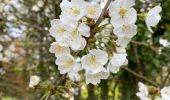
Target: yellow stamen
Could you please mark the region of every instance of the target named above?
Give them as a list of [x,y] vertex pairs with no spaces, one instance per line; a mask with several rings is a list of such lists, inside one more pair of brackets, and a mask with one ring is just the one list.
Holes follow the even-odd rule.
[[123,31],[126,31],[130,29],[132,27],[129,25],[123,25]]
[[77,37],[77,29],[74,29],[71,33],[71,38],[74,39]]
[[64,33],[66,30],[63,28],[59,28],[57,31],[57,33]]
[[96,10],[94,9],[89,9],[88,12],[88,14],[92,15],[96,14]]
[[95,55],[91,55],[91,59],[90,57],[89,62],[90,63],[94,66],[96,66],[97,59]]
[[78,16],[80,13],[80,9],[76,8],[71,8],[71,15],[74,16]]
[[56,49],[57,52],[62,52],[64,48],[61,46],[57,46]]
[[73,63],[75,61],[71,60],[69,61],[68,61],[62,66],[65,67],[70,67]]
[[119,12],[119,13],[121,16],[125,16],[126,13],[127,15],[128,10],[123,8],[121,8]]

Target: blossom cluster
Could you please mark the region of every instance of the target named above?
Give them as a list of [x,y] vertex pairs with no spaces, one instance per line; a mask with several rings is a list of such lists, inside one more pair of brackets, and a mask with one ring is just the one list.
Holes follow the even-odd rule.
[[[104,16],[103,20],[97,28],[93,31],[95,24],[100,16],[102,12],[102,7],[97,3],[91,3],[81,0],[73,0],[69,1],[67,0],[63,0],[60,5],[61,11],[60,19],[53,19],[51,22],[50,35],[55,38],[56,42],[52,43],[49,51],[55,54],[56,58],[55,62],[61,74],[67,74],[70,79],[74,81],[80,81],[80,71],[85,72],[85,79],[87,84],[91,83],[96,84],[100,83],[100,79],[107,79],[109,76],[109,71],[113,73],[117,73],[120,69],[121,66],[128,64],[126,49],[127,46],[131,40],[131,38],[135,36],[137,32],[137,26],[135,25],[137,18],[137,13],[133,6],[135,5],[135,0],[116,0],[112,2],[109,7],[108,15]],[[161,8],[159,5],[154,8],[150,10],[146,16],[146,24],[149,30],[153,32],[151,28],[152,27],[156,26],[160,19],[161,18],[159,14],[161,10]]]
[[160,91],[160,96],[154,97],[150,95],[149,96],[149,91],[148,86],[147,86],[144,84],[140,82],[138,84],[139,88],[139,92],[136,93],[137,96],[142,100],[154,100],[152,99],[157,100],[170,100],[170,86],[163,87]]

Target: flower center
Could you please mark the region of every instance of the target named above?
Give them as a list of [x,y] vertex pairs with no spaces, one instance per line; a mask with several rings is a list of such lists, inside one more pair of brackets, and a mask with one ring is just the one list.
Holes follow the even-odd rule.
[[123,25],[123,29],[122,27],[123,31],[126,31],[130,29],[132,27],[129,25]]
[[74,40],[77,36],[77,29],[73,29],[73,31],[71,33],[71,38]]
[[94,9],[89,9],[88,12],[88,14],[92,15],[96,14],[96,10]]
[[58,53],[63,51],[63,47],[61,46],[57,46],[56,48],[56,52],[58,52]]
[[60,28],[57,30],[58,31],[56,32],[61,34],[65,32],[66,30],[64,28]]
[[71,15],[74,16],[74,17],[79,15],[80,13],[80,9],[75,7],[73,8],[71,8]]
[[96,65],[97,60],[95,55],[91,55],[91,58],[89,60],[91,61],[89,61],[93,66],[97,66]]
[[128,10],[123,8],[121,8],[119,12],[119,13],[121,16],[125,16],[127,14]]
[[70,60],[66,62],[63,66],[64,67],[69,67],[73,64],[73,60]]

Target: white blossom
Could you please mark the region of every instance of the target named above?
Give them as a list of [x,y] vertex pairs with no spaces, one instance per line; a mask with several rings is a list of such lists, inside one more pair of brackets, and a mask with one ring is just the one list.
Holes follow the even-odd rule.
[[[0,68],[0,75],[4,75],[6,72],[4,69]],[[0,59],[1,59],[1,58],[0,57]]]
[[69,78],[73,81],[76,81],[77,82],[81,80],[81,77],[78,72],[82,70],[82,67],[80,63],[77,63],[76,67],[75,65],[74,67],[68,74]]
[[39,84],[40,80],[40,77],[36,75],[34,75],[30,77],[30,81],[29,86],[30,88],[34,88],[35,86]]
[[117,53],[126,53],[126,48],[121,45],[117,47],[116,48]]
[[93,3],[91,4],[86,4],[85,11],[85,13],[88,18],[92,18],[96,20],[98,19],[102,11],[102,10],[99,4]]
[[49,29],[50,33],[50,35],[54,37],[56,40],[56,41],[60,41],[61,42],[62,41],[63,43],[63,39],[64,41],[67,37],[66,33],[67,35],[67,30],[69,26],[59,19],[53,19],[51,22],[51,28]]
[[32,11],[35,11],[36,12],[40,10],[40,9],[37,5],[33,5],[32,7]]
[[42,0],[39,0],[37,3],[37,4],[39,7],[43,7],[44,3]]
[[121,38],[125,37],[128,38],[132,38],[135,34],[136,36],[137,30],[137,26],[133,24],[129,25],[131,24],[125,24],[127,25],[123,25],[119,27],[114,28],[114,34],[119,38],[120,37]]
[[52,43],[50,49],[48,50],[52,53],[55,53],[55,56],[58,57],[65,54],[70,54],[70,50],[69,47],[66,46],[57,42],[53,42],[55,43]]
[[156,6],[150,10],[149,11],[146,16],[146,21],[145,19],[146,23],[147,27],[148,27],[149,31],[153,33],[153,29],[152,31],[151,27],[155,27],[157,25],[161,18],[160,14],[159,14],[162,10],[161,6],[159,5],[157,6]]
[[119,37],[116,41],[116,45],[123,48],[126,48],[129,43],[131,40],[131,38],[123,37]]
[[113,56],[108,66],[108,69],[113,73],[117,73],[120,69],[121,66],[127,64],[127,59],[126,58],[127,54],[125,53],[117,53],[113,54]]
[[170,46],[170,42],[166,39],[161,38],[160,37],[159,42],[162,46],[166,47]]
[[137,18],[137,13],[135,9],[133,8],[132,8],[135,4],[135,0],[115,0],[115,1],[111,3],[109,10],[109,14],[111,17],[111,24],[115,27],[120,27],[125,24],[134,24],[136,22]]
[[95,85],[101,82],[99,81],[102,79],[107,79],[109,77],[109,73],[104,67],[101,71],[95,74],[90,72],[86,71],[85,78],[86,76],[86,84],[87,84],[91,83]]
[[138,84],[139,88],[139,92],[136,93],[136,94],[140,99],[141,100],[151,100],[151,98],[149,98],[149,96],[148,87],[142,83],[140,81]]
[[166,86],[168,87],[163,87],[161,90],[161,96],[163,100],[170,100],[170,86]]
[[87,4],[82,0],[71,0],[71,2],[70,2],[67,0],[63,0],[61,4],[60,5],[62,11],[60,17],[60,18],[64,20],[64,19],[68,19],[72,18],[70,19],[80,20],[85,14],[85,12],[83,8],[85,7],[82,5]]
[[101,8],[105,8],[104,7],[107,2],[107,0],[100,0],[100,1]]
[[[86,25],[83,23],[82,22],[79,26],[78,24],[79,23],[75,24],[71,25],[72,26],[68,29],[69,35],[68,33],[69,40],[69,44],[72,50],[80,50],[84,49],[84,48],[86,45],[86,40],[83,38],[85,37],[89,37],[90,35],[90,28]],[[83,35],[84,37],[82,37]]]
[[103,66],[107,63],[108,59],[108,55],[105,51],[98,49],[93,49],[89,51],[90,53],[82,57],[81,61],[82,65],[82,66],[85,70],[95,74],[96,73],[100,72],[101,70],[102,72]]
[[61,74],[65,74],[69,72],[76,66],[77,66],[77,62],[76,64],[75,60],[73,56],[69,54],[64,54],[66,55],[62,55],[56,59],[55,63],[56,63],[57,66],[58,64],[58,68]]

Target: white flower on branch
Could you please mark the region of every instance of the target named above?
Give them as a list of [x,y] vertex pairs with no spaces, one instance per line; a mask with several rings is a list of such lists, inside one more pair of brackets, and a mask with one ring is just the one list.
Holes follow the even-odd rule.
[[95,85],[101,82],[99,81],[102,79],[107,79],[109,77],[109,73],[104,67],[101,71],[95,74],[90,72],[86,71],[85,78],[86,76],[86,84],[87,84],[91,83]]
[[54,37],[57,41],[63,41],[64,39],[62,38],[66,38],[67,34],[66,36],[67,32],[67,28],[70,27],[59,19],[53,19],[51,22],[51,28],[48,30],[50,31],[50,35]]
[[113,26],[114,27],[120,27],[125,24],[134,24],[136,22],[137,18],[137,13],[135,9],[131,7],[135,5],[135,0],[116,0],[112,3],[111,4],[109,10],[109,14],[111,17],[111,23]]
[[58,64],[58,68],[61,74],[65,74],[69,72],[76,66],[77,66],[77,64],[73,56],[69,54],[64,54],[66,55],[62,55],[56,59],[55,63],[56,63],[57,66]]
[[127,59],[126,58],[127,54],[125,53],[117,53],[113,54],[113,56],[109,64],[108,65],[108,69],[113,73],[117,73],[120,69],[121,66],[126,64],[127,63]]
[[69,44],[73,51],[74,50],[83,50],[86,45],[86,40],[81,36],[88,37],[90,36],[90,28],[86,25],[83,23],[82,22],[79,26],[78,23],[74,25],[70,25],[72,26],[68,29],[69,34],[68,35],[69,39],[67,40],[69,40]]
[[52,43],[50,49],[48,50],[52,53],[55,53],[55,56],[58,57],[65,54],[70,54],[70,50],[69,47],[66,46],[57,42],[53,42],[55,43]]
[[96,20],[98,19],[102,11],[102,10],[99,4],[94,3],[92,4],[86,4],[85,11],[85,13],[88,18],[92,18]]
[[[140,81],[138,84],[139,88],[139,92],[136,93],[136,94],[140,99],[141,100],[153,100],[153,99],[150,98],[149,95],[148,87],[142,83]],[[154,97],[154,100],[165,100],[170,100],[170,86],[167,86],[163,87],[160,91],[161,96],[158,96]]]
[[[57,58],[55,62],[61,74],[67,74],[69,78],[73,81],[80,81],[81,78],[79,73],[83,68],[85,71],[86,83],[99,84],[101,79],[107,79],[109,75],[109,69],[113,73],[117,73],[120,69],[121,66],[128,64],[126,49],[127,46],[130,42],[132,38],[136,35],[137,31],[137,26],[135,25],[137,18],[137,12],[133,7],[135,4],[135,0],[114,0],[110,5],[109,9],[107,9],[111,1],[109,0],[106,3],[106,4],[103,10],[98,3],[90,3],[83,0],[62,0],[60,5],[61,11],[60,19],[55,19],[51,21],[51,25],[50,32],[51,36],[55,38],[56,42],[52,43],[49,52],[54,53]],[[159,14],[161,10],[160,5],[150,10],[146,17],[146,21],[147,27],[151,30],[151,26],[153,27],[159,22],[160,18]],[[143,90],[140,88],[140,92],[136,94],[144,99],[141,100],[151,100],[147,96],[146,88]],[[144,87],[143,83],[139,83],[140,87]],[[109,52],[112,50],[117,52]],[[74,57],[80,59],[74,59]],[[109,58],[110,62],[107,62]],[[105,68],[107,65],[107,71]],[[153,15],[153,20],[151,19]],[[110,58],[112,54],[114,55]],[[89,53],[87,53],[89,49]],[[112,33],[113,31],[114,35]]]
[[116,41],[116,43],[119,47],[124,48],[128,47],[127,46],[131,40],[131,38],[123,37],[119,37]]
[[136,35],[137,31],[137,26],[133,24],[129,25],[131,24],[125,24],[127,25],[123,25],[119,27],[114,28],[114,34],[118,37],[122,37],[120,38],[126,37],[127,38],[131,38]]
[[60,5],[62,11],[60,17],[60,18],[64,20],[64,19],[68,19],[72,18],[70,19],[80,20],[85,14],[84,6],[81,6],[86,4],[87,3],[82,0],[71,0],[71,2],[70,2],[67,0],[63,0],[61,4]]
[[149,98],[149,96],[148,87],[142,83],[140,81],[138,84],[139,88],[139,92],[136,93],[137,96],[142,100],[151,100],[151,98]]
[[163,87],[161,90],[161,94],[162,100],[170,100],[170,86],[166,86],[168,87]]
[[108,60],[108,56],[107,52],[99,49],[93,49],[89,51],[90,53],[82,57],[81,61],[82,65],[82,66],[85,70],[94,74],[98,73],[98,72],[102,71],[103,67],[107,62]]
[[159,22],[161,18],[160,14],[159,14],[162,10],[161,6],[159,5],[157,6],[156,6],[150,10],[149,11],[146,16],[146,19],[145,19],[147,27],[148,27],[149,31],[153,33],[153,29],[152,31],[151,27],[155,27]]
[[40,81],[40,77],[36,75],[34,75],[30,77],[29,87],[32,88],[33,88],[37,85],[38,85]]
[[76,67],[75,65],[74,67],[68,74],[69,78],[73,81],[76,81],[77,82],[81,80],[81,77],[78,72],[82,70],[82,67],[80,63],[77,63]]

